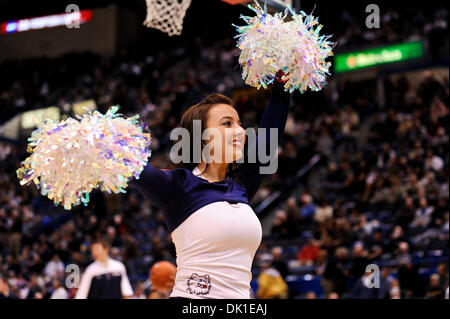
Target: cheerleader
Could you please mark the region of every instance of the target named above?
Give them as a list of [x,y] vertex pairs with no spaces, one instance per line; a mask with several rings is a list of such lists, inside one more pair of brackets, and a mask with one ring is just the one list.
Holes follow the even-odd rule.
[[[234,169],[224,160],[231,157],[226,152],[232,151],[233,162],[244,156],[242,151],[245,141],[245,135],[237,112],[234,108],[230,99],[215,92],[203,101],[187,109],[183,115],[180,126],[188,130],[192,139],[193,120],[201,120],[202,129],[214,128],[220,132],[222,139],[210,141],[217,147],[223,147],[222,160],[215,159],[208,163],[202,158],[200,163],[182,163],[180,167],[171,170],[159,169],[147,164],[139,179],[132,183],[140,189],[162,208],[167,225],[176,249],[177,272],[171,298],[189,298],[250,299],[251,267],[255,253],[261,242],[262,230],[260,222],[250,205],[250,201],[263,181],[264,175],[260,173],[261,162],[257,158],[256,163],[249,163],[248,156],[240,166]],[[263,114],[259,128],[266,128],[266,151],[270,145],[270,128],[277,128],[279,138],[285,129],[291,94],[284,92],[280,74],[273,87],[270,99]],[[251,144],[248,154],[254,151],[257,155],[258,137],[255,143]],[[226,128],[231,128],[232,134],[225,134]],[[207,144],[201,144],[202,151]],[[227,143],[233,147],[225,147]]]
[[[258,158],[260,146],[271,149],[271,128],[276,129],[278,139],[283,134],[287,118],[290,96],[287,92],[311,90],[318,91],[324,86],[330,63],[325,59],[332,54],[332,43],[328,41],[329,36],[319,35],[322,25],[311,15],[307,15],[302,11],[297,15],[291,8],[292,21],[283,21],[288,14],[277,13],[272,16],[256,2],[255,7],[250,7],[257,15],[253,17],[241,16],[248,25],[236,26],[239,33],[237,47],[241,50],[239,61],[243,68],[242,77],[245,83],[258,88],[264,87],[273,82],[272,94],[262,117],[260,128],[265,129],[264,137],[252,142],[245,158],[242,151],[246,138],[237,113],[230,99],[220,94],[212,94],[199,104],[190,107],[182,117],[180,126],[190,133],[189,155],[200,155],[209,149],[214,151],[213,160],[201,156],[201,161],[184,162],[177,169],[161,170],[147,164],[150,133],[142,133],[142,128],[136,126],[136,116],[124,120],[117,114],[118,106],[111,107],[104,116],[97,112],[83,116],[79,122],[70,118],[61,122],[46,121],[31,135],[29,147],[32,154],[17,171],[22,185],[32,181],[42,186],[41,193],[67,209],[81,203],[88,205],[90,190],[101,185],[101,191],[125,192],[130,176],[140,177],[132,182],[163,209],[165,220],[176,248],[178,267],[171,298],[250,298],[251,265],[262,236],[261,224],[250,206],[251,200],[261,184],[265,175],[273,167],[263,167],[268,157]],[[200,141],[195,141],[197,120],[201,123],[201,131],[216,133],[199,147],[199,154],[194,154]],[[230,164],[242,159],[243,163],[235,168]],[[276,154],[271,154],[268,161],[272,164]]]

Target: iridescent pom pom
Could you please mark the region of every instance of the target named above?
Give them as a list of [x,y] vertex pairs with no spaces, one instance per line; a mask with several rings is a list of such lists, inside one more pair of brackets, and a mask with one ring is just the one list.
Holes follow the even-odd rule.
[[[328,41],[330,36],[319,35],[322,25],[318,25],[318,20],[311,15],[307,15],[302,11],[298,14],[288,7],[284,13],[269,14],[266,9],[262,9],[256,0],[254,6],[247,6],[257,14],[253,17],[240,16],[248,24],[244,26],[235,26],[239,33],[236,37],[238,41],[237,46],[241,51],[239,58],[239,62],[243,68],[242,76],[246,83],[259,89],[261,86],[265,88],[275,80],[276,74],[280,70],[284,72],[285,90],[291,92],[297,89],[302,93],[309,88],[314,91],[320,90],[326,83],[326,77],[329,73],[330,62],[326,62],[326,58],[333,55],[332,50],[334,44]],[[283,21],[290,11],[293,20],[287,22]]]
[[114,105],[104,115],[96,111],[85,115],[78,120],[70,118],[60,122],[52,120],[47,120],[41,123],[29,139],[28,152],[32,154],[22,163],[22,167],[16,171],[21,185],[27,184],[33,181],[41,191],[41,195],[45,195],[56,204],[62,204],[65,209],[71,209],[72,205],[78,205],[81,201],[86,206],[89,201],[89,194],[92,189],[99,187],[102,191],[118,193],[124,191],[130,178],[139,176],[147,162],[151,152],[149,148],[151,140],[150,133],[143,132],[143,127],[137,121],[138,115],[126,119],[116,114],[118,107]]

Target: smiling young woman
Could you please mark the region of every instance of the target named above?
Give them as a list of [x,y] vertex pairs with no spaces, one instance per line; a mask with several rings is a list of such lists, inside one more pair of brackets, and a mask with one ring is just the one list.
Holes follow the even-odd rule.
[[[149,164],[145,168],[139,179],[131,183],[138,187],[163,209],[166,222],[176,248],[177,260],[177,271],[174,288],[171,294],[171,298],[195,298],[246,299],[250,298],[251,267],[255,253],[261,241],[262,231],[260,222],[250,205],[250,201],[263,181],[264,175],[260,173],[260,167],[264,165],[257,158],[254,164],[247,159],[249,153],[258,154],[259,141],[264,139],[257,137],[255,142],[251,144],[243,163],[231,170],[231,164],[244,156],[245,134],[240,122],[239,116],[230,99],[222,95],[216,93],[186,110],[181,120],[180,126],[190,132],[190,146],[194,145],[194,120],[201,120],[202,131],[210,129],[216,132],[213,138],[208,139],[201,144],[201,151],[212,145],[212,161],[207,161],[203,156],[200,163],[189,162],[180,164],[177,168],[169,170],[158,169]],[[270,99],[266,107],[259,128],[266,128],[265,149],[269,149],[270,137],[270,128],[277,128],[279,138],[284,132],[291,95],[285,92],[281,83],[274,82]]]

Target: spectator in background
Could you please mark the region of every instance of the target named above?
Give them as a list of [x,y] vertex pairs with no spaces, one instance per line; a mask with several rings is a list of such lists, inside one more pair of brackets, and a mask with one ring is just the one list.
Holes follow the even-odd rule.
[[[128,267],[128,271],[131,276],[137,276],[139,273],[137,263],[137,258],[139,257],[140,253],[136,239],[129,233],[126,233],[122,235],[124,239],[123,249],[124,253],[123,254],[124,259],[123,261]],[[168,257],[164,255],[165,251],[163,246],[161,243],[161,258]],[[154,237],[157,238],[159,237]]]
[[379,222],[376,218],[370,221],[368,220],[367,216],[363,215],[358,218],[359,224],[354,225],[353,229],[356,234],[357,234],[358,238],[362,240],[366,239],[371,240],[368,239],[373,233],[375,238],[377,235],[377,229],[379,226]]
[[257,278],[258,284],[257,298],[264,299],[286,299],[288,296],[288,287],[286,283],[281,275],[277,269],[272,266],[272,259],[265,259],[262,263],[262,271]]
[[397,264],[400,265],[407,265],[411,263],[412,262],[412,258],[409,252],[409,244],[406,242],[400,242],[398,246],[396,259],[395,259]]
[[363,275],[363,276],[358,279],[354,285],[352,291],[352,298],[355,299],[377,299],[378,297],[379,292],[379,288],[373,286],[374,284],[374,280],[373,275],[371,271],[366,271]]
[[133,298],[132,296],[131,299],[147,299],[144,289],[145,291],[144,286],[142,282],[137,282],[135,286]]
[[291,185],[295,177],[296,173],[299,168],[298,166],[299,160],[299,156],[297,150],[296,144],[291,140],[287,140],[284,146],[279,154],[279,170],[278,174],[283,180],[286,185]]
[[395,279],[392,279],[389,293],[390,295],[390,299],[402,299],[402,294],[399,280]]
[[339,299],[339,294],[338,294],[335,292],[331,292],[330,294],[329,292],[327,299]]
[[45,266],[42,260],[41,259],[40,255],[38,252],[34,252],[33,251],[31,260],[29,260],[26,264],[26,265],[29,270],[38,274],[41,273]]
[[431,169],[437,172],[441,171],[444,166],[444,162],[440,156],[433,154],[434,153],[430,150],[431,151],[427,151],[424,168],[425,170],[429,170]]
[[18,256],[14,255],[8,254],[5,259],[8,266],[7,270],[11,271],[14,273],[18,273],[20,272],[22,267],[21,264],[18,259]]
[[320,224],[329,219],[333,217],[333,207],[327,203],[327,201],[322,197],[319,201],[314,214],[314,221]]
[[440,286],[443,287],[448,287],[449,283],[449,276],[448,267],[446,264],[442,263],[438,265],[437,270],[437,274],[439,274],[440,278]]
[[428,201],[425,197],[421,197],[419,200],[419,207],[416,211],[415,217],[413,221],[410,225],[410,227],[414,228],[419,231],[423,230],[429,225],[434,208],[433,207],[428,205]]
[[350,153],[356,152],[357,144],[355,136],[357,135],[356,127],[357,129],[360,119],[358,114],[350,105],[346,105],[345,109],[339,109],[339,121],[341,126],[342,142],[344,150]]
[[122,254],[120,248],[116,247],[111,247],[111,252],[110,254],[111,258],[119,261],[123,262],[123,259]]
[[411,263],[407,264],[400,264],[398,267],[398,278],[400,286],[405,292],[404,297],[408,299],[413,298],[423,298],[425,291],[424,284],[418,272],[418,268]]
[[6,278],[1,275],[0,276],[0,300],[3,299],[18,299],[18,297],[11,291],[10,286]]
[[315,213],[316,207],[317,206],[313,203],[313,199],[311,195],[306,193],[301,196],[301,201],[302,205],[300,210],[300,214],[302,223],[308,222],[307,223],[312,221]]
[[317,299],[317,296],[315,292],[311,291],[309,292],[305,295],[305,299]]
[[440,277],[439,273],[435,273],[430,276],[429,283],[425,296],[425,299],[443,299],[445,296],[445,288],[441,286]]
[[0,250],[2,250],[8,247],[8,235],[7,218],[6,211],[4,208],[0,208]]
[[286,201],[285,211],[287,215],[287,218],[289,238],[294,237],[298,235],[298,231],[297,228],[300,221],[300,209],[298,205],[297,201],[295,197],[291,197]]
[[282,255],[283,250],[281,246],[277,246],[272,248],[272,258],[273,256],[272,262],[272,266],[279,271],[283,279],[285,280],[287,275],[289,275],[289,269],[287,263],[283,260]]
[[372,236],[372,237],[366,239],[366,246],[369,250],[369,254],[368,259],[371,260],[375,260],[381,257],[381,256],[386,250],[387,245],[382,230],[378,229],[376,230],[375,230]]
[[365,251],[363,244],[360,242],[356,242],[354,245],[352,255],[352,269],[351,267],[350,273],[354,279],[359,278],[365,273],[367,264],[368,264],[368,258],[367,260],[368,253],[366,249]]
[[64,265],[61,260],[58,254],[54,254],[52,258],[46,265],[44,269],[44,274],[50,277],[51,278],[62,278],[62,277],[64,273]]
[[271,235],[275,237],[276,238],[289,238],[291,234],[290,231],[293,223],[289,223],[286,212],[283,210],[277,210],[276,215],[271,228]]
[[404,203],[397,213],[395,223],[399,225],[404,229],[406,230],[410,224],[414,219],[415,215],[415,210],[413,198],[410,196],[406,196],[404,200]]
[[267,259],[268,258],[273,258],[273,257],[269,248],[268,242],[264,240],[263,239],[255,255],[255,260],[254,262],[257,267],[261,267],[263,260]]
[[444,220],[442,226],[441,225],[442,239],[443,239],[447,238],[448,240],[449,232],[449,212],[447,211],[444,215]]
[[314,238],[310,238],[304,246],[302,247],[297,256],[298,262],[299,260],[300,265],[305,266],[312,266],[315,262],[317,259],[319,254],[320,248],[319,242],[315,239]]
[[380,277],[380,285],[377,297],[379,299],[389,299],[391,298],[390,294],[392,287],[392,281],[395,279],[389,275],[391,275],[391,271],[387,267],[383,267],[381,270]]
[[438,227],[442,225],[443,222],[445,217],[445,213],[449,211],[448,204],[448,199],[442,196],[438,197],[438,202],[432,214],[432,221],[434,225]]
[[122,246],[122,242],[120,238],[117,236],[117,232],[115,227],[109,225],[106,231],[106,239],[109,243],[110,247],[118,247],[118,248]]
[[30,284],[26,295],[26,299],[42,299],[44,294],[43,289],[43,280],[36,273],[32,273],[30,280]]
[[9,246],[12,252],[17,255],[20,253],[20,249],[22,237],[22,221],[20,212],[18,208],[13,208],[11,214],[11,220],[12,220],[10,229],[11,233],[9,237]]
[[330,162],[328,165],[328,170],[326,180],[326,185],[333,186],[337,188],[343,180],[343,174],[341,170],[340,171],[336,162]]
[[323,155],[323,156],[328,157],[331,155],[333,147],[334,142],[329,133],[328,129],[326,127],[322,128],[321,133],[318,139],[316,147],[317,151]]
[[342,246],[337,248],[335,252],[335,256],[331,257],[328,261],[323,274],[323,278],[327,280],[331,281],[332,285],[329,287],[324,287],[325,293],[326,295],[333,291],[341,295],[345,290],[349,272],[347,268],[348,264],[348,249]]
[[386,248],[386,252],[390,253],[395,252],[401,242],[407,242],[409,237],[405,236],[405,235],[403,230],[401,226],[397,225],[395,226],[394,226],[389,239],[387,242]]
[[68,299],[69,295],[67,291],[63,286],[61,279],[58,279],[56,278],[52,280],[52,286],[53,290],[51,294],[50,299]]

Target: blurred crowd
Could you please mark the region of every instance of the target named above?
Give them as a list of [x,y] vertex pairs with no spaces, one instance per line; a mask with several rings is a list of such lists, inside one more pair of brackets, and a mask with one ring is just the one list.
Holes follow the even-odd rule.
[[[307,140],[324,159],[319,173],[313,176],[318,187],[304,187],[281,203],[277,209],[271,228],[270,237],[287,241],[303,237],[302,241],[296,243],[285,256],[296,257],[290,264],[291,268],[308,271],[322,276],[321,285],[326,296],[332,293],[349,297],[366,297],[375,291],[361,292],[361,280],[364,280],[366,266],[370,264],[384,264],[383,274],[391,287],[399,287],[400,291],[396,296],[400,298],[443,297],[448,285],[449,193],[449,173],[448,169],[449,153],[449,87],[448,78],[440,82],[434,77],[426,74],[417,89],[412,89],[406,77],[400,77],[395,83],[386,78],[386,104],[381,108],[377,105],[370,111],[369,105],[376,102],[364,98],[364,92],[352,94],[337,90],[339,111],[331,110],[313,118],[304,117],[295,121],[295,125],[287,128],[286,134],[292,136],[292,157],[297,158],[305,154],[295,151],[304,146],[302,141]],[[429,264],[427,257],[440,256],[441,264],[437,267]],[[418,273],[432,272],[428,278],[423,279]],[[280,174],[289,167],[280,163]],[[261,258],[267,258],[267,252],[261,252]],[[295,167],[285,175],[291,174],[299,168]],[[368,133],[364,136],[363,132],[365,127]],[[288,152],[288,143],[283,150]],[[279,271],[287,268],[283,265]]]
[[[425,75],[418,87],[413,87],[406,77],[395,80],[384,78],[385,95],[383,106],[378,103],[374,83],[338,82],[333,77],[322,92],[294,96],[284,138],[279,147],[279,171],[267,178],[253,200],[255,206],[277,189],[290,194],[276,209],[274,220],[256,256],[253,276],[258,285],[254,296],[260,298],[443,298],[448,287],[448,233],[449,229],[448,174],[448,137],[449,88],[448,77],[443,79]],[[231,38],[207,45],[198,39],[192,45],[168,52],[148,53],[120,53],[109,59],[90,54],[73,54],[53,59],[42,58],[0,63],[0,73],[10,75],[0,79],[0,125],[22,111],[55,105],[70,116],[72,103],[93,99],[102,113],[111,105],[120,105],[122,114],[139,114],[152,131],[152,165],[163,168],[173,167],[168,156],[170,130],[176,127],[184,110],[214,91],[233,97],[244,127],[257,126],[269,93],[245,88],[237,61],[238,52]],[[92,260],[90,246],[95,239],[106,237],[111,247],[109,255],[125,264],[138,299],[149,286],[148,271],[155,262],[165,260],[175,263],[175,249],[164,223],[162,212],[140,193],[130,188],[126,194],[108,195],[94,190],[88,207],[78,206],[67,212],[41,195],[35,186],[20,186],[15,172],[27,155],[25,138],[17,143],[0,139],[0,297],[23,298],[73,298],[76,290],[67,288],[66,281],[70,273],[65,266],[72,264],[79,265],[81,272]],[[415,19],[406,19],[393,9],[382,15],[382,28],[362,32],[353,16],[345,10],[338,16],[341,30],[335,33],[339,44],[344,46],[396,42],[426,37],[432,44],[436,33],[448,34],[446,9],[439,9],[431,15],[414,15]],[[320,278],[320,291],[297,291],[289,285],[291,277],[300,273]],[[315,171],[313,187],[299,185],[295,174],[317,153],[321,159]],[[371,274],[365,270],[368,264],[381,264],[380,289],[369,289],[363,284]]]
[[[448,10],[441,2],[441,8],[437,3],[438,9],[435,7],[423,8],[419,8],[414,5],[406,6],[402,2],[386,8],[383,4],[377,5],[377,9],[372,6],[366,11],[366,15],[362,15],[360,10],[343,9],[340,13],[334,16],[335,24],[337,28],[338,42],[347,48],[368,45],[372,46],[390,44],[408,41],[416,41],[427,38],[430,43],[430,48],[433,58],[439,58],[440,55],[448,51],[448,41],[444,40],[448,38]],[[378,21],[380,27],[365,28],[361,28],[367,21],[367,17],[372,13],[376,13],[378,9],[380,14]],[[372,18],[368,20],[373,23],[376,21]]]

